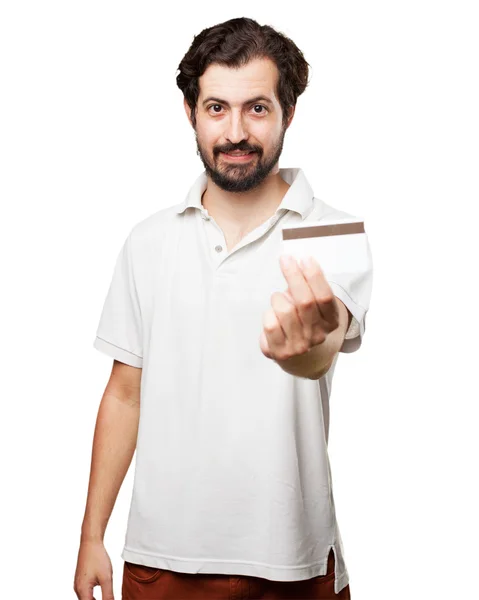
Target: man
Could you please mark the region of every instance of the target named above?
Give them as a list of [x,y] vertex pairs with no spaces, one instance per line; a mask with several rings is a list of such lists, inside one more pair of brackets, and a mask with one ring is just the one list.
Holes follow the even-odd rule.
[[297,98],[307,86],[308,66],[299,49],[285,36],[250,19],[239,17],[200,32],[180,64],[177,82],[183,93],[185,111],[195,132],[198,153],[205,169],[191,187],[185,201],[155,213],[132,228],[119,254],[93,345],[114,359],[111,375],[100,405],[93,446],[92,467],[74,586],[80,600],[93,599],[93,586],[102,585],[102,599],[113,599],[111,562],[103,544],[104,532],[118,492],[136,448],[135,478],[125,543],[122,591],[124,599],[265,598],[350,598],[349,581],[339,529],[336,520],[327,447],[329,423],[329,391],[338,353],[358,350],[363,336],[369,296],[360,272],[341,285],[328,281],[317,263],[302,265],[280,261],[283,228],[310,222],[336,223],[353,217],[316,198],[301,168],[278,168],[286,130],[292,122]]

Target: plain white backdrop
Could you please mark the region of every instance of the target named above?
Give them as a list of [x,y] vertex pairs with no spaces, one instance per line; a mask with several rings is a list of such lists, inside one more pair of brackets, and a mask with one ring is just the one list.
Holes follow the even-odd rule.
[[[1,332],[2,598],[74,598],[73,581],[88,483],[95,418],[113,361],[92,347],[97,325],[121,244],[133,225],[158,210],[181,201],[203,168],[175,81],[178,64],[196,35],[204,28],[234,17],[247,16],[277,28],[295,41],[312,67],[310,86],[298,100],[295,117],[286,135],[280,167],[302,167],[318,197],[342,210],[363,216],[373,255],[374,283],[364,342],[358,353],[340,355],[333,384],[329,446],[335,499],[353,600],[394,600],[479,598],[478,385],[477,315],[479,164],[479,16],[476,2],[416,1],[208,3],[22,1],[6,0],[0,6],[0,64]],[[115,599],[120,599],[123,544],[133,480],[134,458],[108,525],[104,542],[113,562]]]

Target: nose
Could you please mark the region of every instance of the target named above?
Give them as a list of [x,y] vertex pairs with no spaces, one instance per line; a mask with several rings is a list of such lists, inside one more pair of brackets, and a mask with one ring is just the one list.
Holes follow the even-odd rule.
[[227,123],[227,127],[225,132],[225,136],[228,141],[233,144],[237,144],[248,137],[244,124],[242,115],[241,110],[237,111],[232,110],[228,118]]

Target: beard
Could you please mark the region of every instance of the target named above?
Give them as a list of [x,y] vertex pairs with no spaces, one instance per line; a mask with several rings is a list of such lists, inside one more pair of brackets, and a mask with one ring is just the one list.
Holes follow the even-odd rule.
[[[218,187],[227,192],[247,192],[259,186],[268,176],[278,161],[282,152],[286,127],[283,127],[279,137],[270,154],[264,157],[262,148],[251,145],[244,141],[234,146],[232,144],[213,148],[213,164],[209,160],[206,153],[200,144],[195,130],[197,152],[204,166],[206,173]],[[243,163],[236,163],[223,161],[219,167],[218,162],[221,152],[234,152],[235,150],[242,151],[253,151],[257,153],[250,161]]]

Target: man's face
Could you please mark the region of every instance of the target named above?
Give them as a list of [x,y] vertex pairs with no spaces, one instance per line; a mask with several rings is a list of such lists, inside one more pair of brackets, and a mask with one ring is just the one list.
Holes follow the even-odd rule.
[[[200,92],[197,107],[195,132],[198,152],[207,173],[218,187],[226,191],[233,192],[245,192],[253,189],[263,182],[277,164],[282,151],[285,132],[291,121],[292,113],[288,122],[283,126],[281,106],[275,92],[278,73],[276,65],[270,59],[257,59],[242,67],[235,69],[216,64],[211,64],[199,79]],[[227,153],[236,151],[254,152],[242,158],[230,157]],[[185,100],[185,110],[190,116],[190,110]]]

